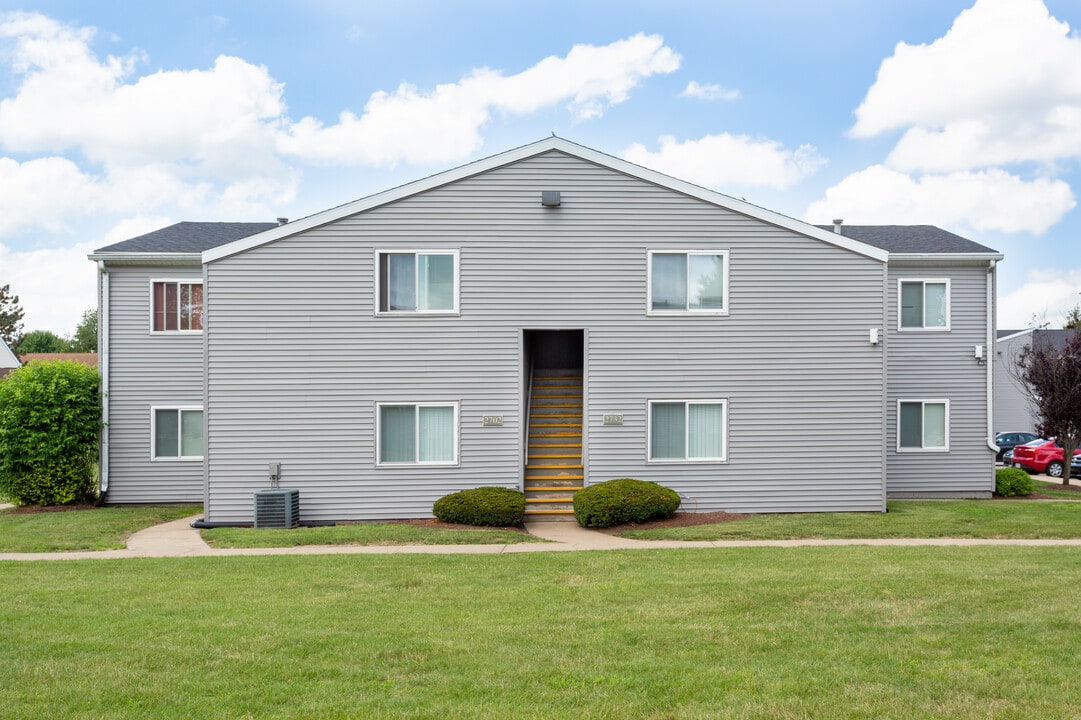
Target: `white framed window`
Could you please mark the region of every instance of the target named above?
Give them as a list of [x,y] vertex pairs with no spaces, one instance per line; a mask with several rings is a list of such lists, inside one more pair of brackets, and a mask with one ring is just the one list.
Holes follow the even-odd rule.
[[653,462],[725,462],[727,458],[727,399],[710,399],[706,400],[652,400],[648,402],[648,461]]
[[458,312],[459,286],[459,255],[457,251],[435,250],[421,251],[378,251],[377,256],[377,314],[453,314]]
[[728,251],[648,251],[648,271],[647,314],[694,313],[728,315],[729,259]]
[[898,284],[898,326],[901,331],[923,330],[938,331],[948,331],[950,327],[950,279],[899,279]]
[[456,465],[458,460],[458,403],[376,403],[376,415],[378,465]]
[[945,452],[949,450],[949,401],[945,399],[900,399],[897,404],[897,451],[902,452],[925,451],[936,452]]
[[203,407],[199,406],[152,406],[150,410],[151,420],[151,461],[203,460],[204,450]]
[[170,333],[203,332],[204,305],[203,283],[199,280],[155,280],[150,281],[151,310],[150,325],[152,333]]

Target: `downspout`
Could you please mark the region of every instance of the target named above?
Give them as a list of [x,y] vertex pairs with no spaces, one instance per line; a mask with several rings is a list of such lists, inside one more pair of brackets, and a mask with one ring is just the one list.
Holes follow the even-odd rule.
[[986,441],[988,448],[997,454],[1001,449],[994,443],[993,412],[993,393],[994,331],[994,286],[996,278],[996,260],[990,260],[986,283],[986,342],[984,354],[987,359],[985,364],[986,370],[986,397],[987,431]]
[[110,352],[109,347],[110,295],[109,274],[103,261],[98,261],[99,279],[98,355],[99,363],[101,402],[101,425],[99,451],[99,496],[97,500],[98,506],[105,502],[109,484],[109,406]]

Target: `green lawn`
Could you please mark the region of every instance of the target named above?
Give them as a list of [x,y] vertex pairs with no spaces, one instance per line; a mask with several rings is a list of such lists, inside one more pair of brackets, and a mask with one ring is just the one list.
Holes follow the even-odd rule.
[[1081,680],[1073,670],[1081,635],[1076,589],[1081,586],[1081,548],[806,548],[681,549],[583,553],[190,558],[181,559],[0,563],[0,657],[4,658],[0,703],[5,720],[60,718],[604,718],[863,718],[1024,719],[1077,717]]
[[623,537],[640,539],[697,540],[727,540],[825,538],[829,539],[860,538],[1081,538],[1081,503],[1014,500],[944,500],[940,501],[890,501],[887,513],[818,513],[753,515],[745,519],[718,524],[646,530],[630,530],[620,533]]
[[1037,478],[1033,478],[1036,492],[1058,499],[1081,501],[1081,492],[1075,490],[1063,489],[1061,482],[1050,482],[1041,480]]
[[285,547],[307,545],[391,545],[412,544],[435,545],[474,544],[503,544],[544,541],[522,532],[510,530],[485,528],[469,529],[449,529],[390,523],[372,523],[280,530],[241,528],[216,528],[201,531],[204,540],[213,547],[230,548]]
[[197,514],[202,508],[197,505],[160,507],[108,507],[25,514],[14,513],[10,510],[0,511],[0,552],[48,552],[119,549],[125,547],[125,540],[134,532],[161,523]]

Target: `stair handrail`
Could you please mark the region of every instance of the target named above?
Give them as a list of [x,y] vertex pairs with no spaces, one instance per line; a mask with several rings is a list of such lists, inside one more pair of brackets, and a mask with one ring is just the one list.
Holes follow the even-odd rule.
[[525,468],[529,462],[529,449],[530,427],[531,411],[532,389],[532,382],[534,371],[534,364],[535,360],[531,356],[527,373],[527,391],[525,411],[525,425],[522,484],[523,492],[525,488],[525,479],[526,475]]

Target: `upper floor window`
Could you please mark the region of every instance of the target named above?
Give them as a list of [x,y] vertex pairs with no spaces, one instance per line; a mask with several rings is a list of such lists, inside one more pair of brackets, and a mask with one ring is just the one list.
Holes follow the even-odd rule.
[[203,286],[201,282],[174,281],[153,281],[152,286],[152,331],[159,332],[203,331]]
[[728,251],[712,252],[651,252],[649,254],[649,269],[648,312],[653,313],[671,312],[728,314]]
[[903,330],[917,329],[934,330],[948,330],[950,325],[950,284],[948,279],[906,280],[900,280],[899,299],[899,327]]
[[391,252],[380,252],[378,256],[379,273],[378,284],[378,311],[385,313],[452,313],[457,311],[458,289],[457,252],[422,251],[405,253]]

